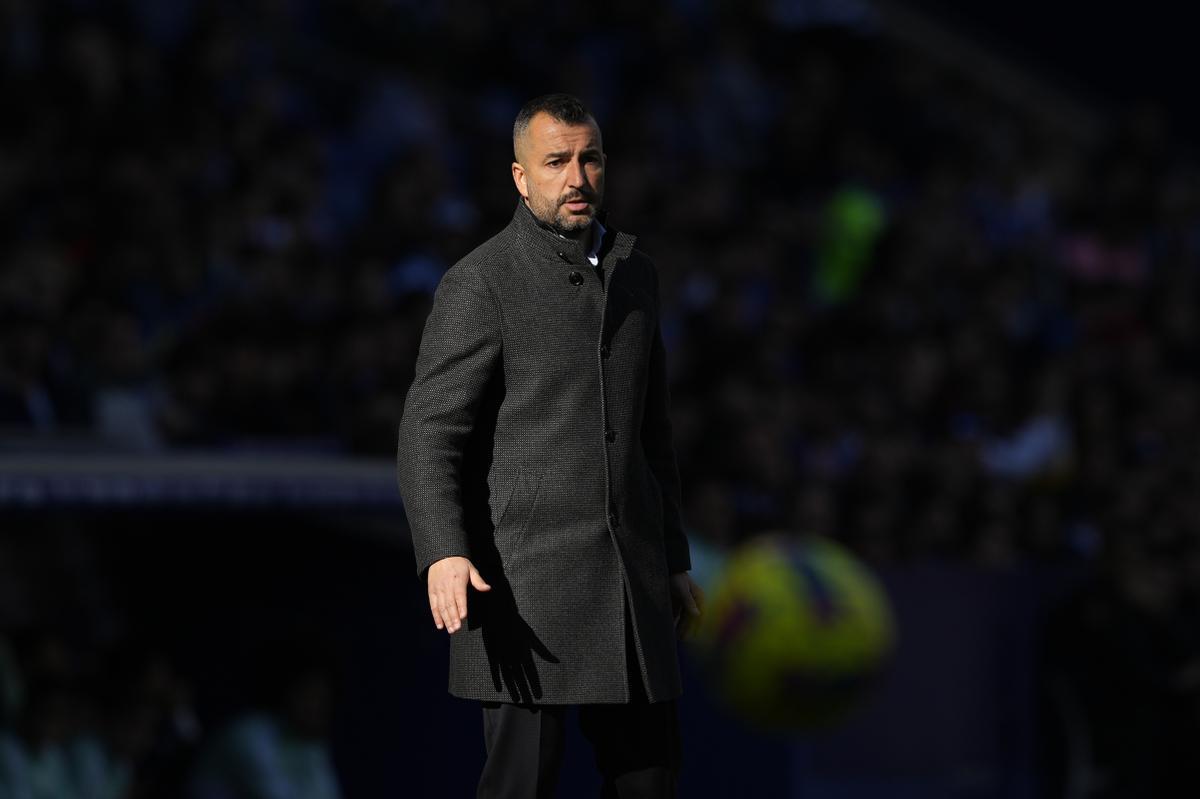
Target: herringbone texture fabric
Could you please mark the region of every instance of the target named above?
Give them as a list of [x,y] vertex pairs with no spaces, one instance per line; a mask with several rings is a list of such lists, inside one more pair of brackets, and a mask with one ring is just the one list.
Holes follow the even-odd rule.
[[627,702],[623,611],[626,591],[632,607],[638,658],[651,702],[675,697],[681,690],[667,575],[691,568],[681,520],[678,471],[671,439],[665,357],[658,321],[658,282],[654,262],[633,247],[634,238],[610,227],[601,251],[602,284],[579,244],[542,227],[520,201],[510,224],[447,271],[435,294],[399,430],[398,481],[412,533],[419,576],[440,557],[467,555],[493,587],[489,593],[468,589],[468,622],[451,637],[449,691],[467,699],[556,703]]

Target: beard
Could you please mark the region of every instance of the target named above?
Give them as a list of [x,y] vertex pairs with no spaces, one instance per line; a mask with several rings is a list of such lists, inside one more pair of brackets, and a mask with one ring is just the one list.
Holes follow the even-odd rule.
[[[599,191],[593,194],[585,195],[574,193],[553,199],[530,192],[528,205],[536,218],[562,235],[572,239],[587,230],[599,208],[602,195]],[[565,203],[574,201],[585,201],[591,204],[590,214],[584,215],[573,214],[564,209]]]

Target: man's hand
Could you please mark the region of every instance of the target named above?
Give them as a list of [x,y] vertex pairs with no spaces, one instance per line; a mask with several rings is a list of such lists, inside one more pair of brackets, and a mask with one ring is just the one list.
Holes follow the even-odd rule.
[[448,633],[456,632],[467,615],[467,581],[478,590],[487,591],[491,589],[468,558],[459,556],[451,556],[437,561],[428,568],[427,585],[430,605],[435,625],[438,629],[446,628]]
[[678,572],[670,576],[671,601],[678,639],[689,638],[700,619],[704,602],[704,594],[700,586],[691,579],[689,572]]

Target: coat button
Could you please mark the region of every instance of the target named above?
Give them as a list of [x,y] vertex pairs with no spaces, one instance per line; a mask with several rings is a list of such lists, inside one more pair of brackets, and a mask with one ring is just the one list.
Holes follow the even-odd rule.
[[610,355],[610,348],[608,344],[601,344],[600,349],[600,354],[602,358],[608,358]]
[[612,429],[608,429],[605,433],[605,437],[606,441],[611,443],[615,441],[617,436],[616,431]]
[[610,512],[608,517],[610,525],[615,529],[620,527],[620,523],[617,514],[615,510]]
[[572,271],[569,275],[569,280],[571,284],[576,286],[581,285],[584,281],[583,275],[577,271]]
[[557,256],[564,261],[570,262],[569,256],[563,251],[557,251]]

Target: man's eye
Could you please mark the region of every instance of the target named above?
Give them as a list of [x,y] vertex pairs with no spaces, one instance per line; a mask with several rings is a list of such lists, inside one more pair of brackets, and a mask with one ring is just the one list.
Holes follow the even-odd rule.
[[561,160],[557,159],[556,159],[549,161],[547,165],[552,167],[557,166],[561,164]]

